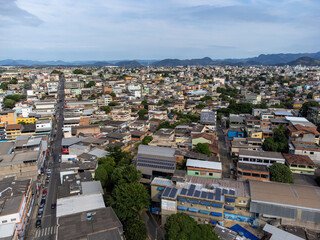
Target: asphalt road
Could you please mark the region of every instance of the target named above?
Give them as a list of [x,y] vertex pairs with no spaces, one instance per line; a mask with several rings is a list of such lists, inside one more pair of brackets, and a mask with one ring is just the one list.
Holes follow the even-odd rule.
[[230,154],[230,149],[229,149],[227,137],[225,133],[226,130],[223,123],[220,126],[218,123],[217,127],[218,139],[218,146],[220,158],[222,165],[222,172],[223,178],[230,178],[231,176],[231,168],[233,168],[233,165],[232,160]]
[[[61,147],[63,120],[64,98],[64,83],[65,81],[63,76],[61,76],[60,81],[58,93],[58,101],[56,107],[55,117],[58,116],[57,121],[54,117],[53,122],[52,135],[54,141],[51,142],[49,152],[50,156],[46,164],[47,168],[51,168],[51,175],[49,183],[46,183],[45,187],[47,190],[47,194],[45,206],[43,215],[41,219],[41,228],[35,228],[35,223],[36,219],[34,219],[29,223],[34,225],[29,227],[26,239],[37,239],[54,240],[56,232],[56,209],[51,209],[51,204],[56,203],[58,186],[60,185],[60,163],[59,161],[61,153]],[[34,207],[33,211],[38,211],[38,207]],[[36,214],[32,214],[32,215],[36,217]],[[51,167],[48,165],[51,164]]]

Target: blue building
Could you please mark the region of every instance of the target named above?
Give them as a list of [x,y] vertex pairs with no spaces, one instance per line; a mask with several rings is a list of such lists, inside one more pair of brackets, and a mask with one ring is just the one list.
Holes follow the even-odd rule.
[[244,130],[240,128],[230,128],[228,131],[228,140],[233,140],[233,138],[243,138],[244,136]]

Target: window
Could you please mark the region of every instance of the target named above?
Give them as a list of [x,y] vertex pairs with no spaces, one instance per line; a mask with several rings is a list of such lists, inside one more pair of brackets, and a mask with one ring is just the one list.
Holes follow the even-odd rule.
[[195,172],[196,175],[199,175],[199,172]]
[[314,155],[314,152],[310,152],[311,155]]
[[209,176],[213,176],[213,173],[209,173]]
[[7,220],[3,220],[2,223],[7,223]]
[[16,218],[12,218],[14,219],[11,219],[11,223],[12,222],[16,221]]

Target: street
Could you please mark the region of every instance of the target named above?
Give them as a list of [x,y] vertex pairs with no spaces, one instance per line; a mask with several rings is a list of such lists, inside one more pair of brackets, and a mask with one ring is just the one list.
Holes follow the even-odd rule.
[[[26,235],[26,239],[46,239],[51,240],[55,239],[56,229],[56,208],[52,209],[51,205],[56,203],[57,199],[57,195],[58,185],[62,183],[60,183],[60,163],[59,161],[61,153],[61,142],[63,135],[62,131],[63,123],[64,95],[64,79],[63,74],[60,78],[60,82],[58,92],[58,98],[57,100],[55,116],[52,120],[52,131],[51,135],[53,139],[50,145],[48,163],[46,163],[47,169],[51,167],[51,176],[49,179],[49,183],[45,183],[45,187],[43,189],[47,190],[46,202],[45,203],[43,215],[41,219],[41,227],[36,228],[36,224],[38,208],[36,205],[33,207],[33,211],[31,215],[31,220],[27,229]],[[36,198],[35,205],[39,202]],[[45,171],[45,175],[47,175],[47,171]],[[38,197],[42,197],[41,193]],[[56,116],[60,116],[57,118],[56,120]]]
[[223,178],[230,178],[231,176],[231,170],[229,170],[233,168],[233,165],[231,157],[229,151],[228,142],[226,134],[224,133],[225,129],[224,124],[219,124],[221,125],[217,125],[218,139],[218,146],[220,158],[222,164]]

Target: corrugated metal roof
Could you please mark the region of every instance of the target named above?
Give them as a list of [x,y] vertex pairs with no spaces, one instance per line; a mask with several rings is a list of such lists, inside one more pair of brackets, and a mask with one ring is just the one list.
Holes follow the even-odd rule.
[[266,224],[263,229],[265,231],[272,234],[270,240],[304,240],[304,239],[290,233],[275,227],[269,224]]
[[103,198],[101,194],[90,194],[88,195],[84,195],[74,196],[66,198],[63,198],[57,199],[57,217],[59,217],[73,214],[82,212],[89,211],[105,207],[105,204]]
[[193,167],[204,168],[216,170],[222,170],[222,167],[221,162],[218,162],[204,161],[192,159],[188,159],[186,165],[188,167]]
[[138,151],[138,155],[141,154],[151,155],[156,156],[170,157],[174,157],[175,151],[175,149],[164,147],[160,147],[144,145],[139,145]]

